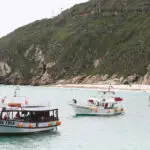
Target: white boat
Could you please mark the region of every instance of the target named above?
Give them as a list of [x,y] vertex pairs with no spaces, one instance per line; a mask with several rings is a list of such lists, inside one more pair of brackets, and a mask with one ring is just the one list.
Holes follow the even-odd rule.
[[51,108],[47,106],[29,105],[28,106],[27,101],[28,100],[24,99],[24,103],[21,103],[21,101],[22,100],[18,101],[20,98],[22,99],[24,97],[16,96],[16,90],[13,98],[19,102],[10,101],[12,102],[5,103],[6,99],[2,99],[0,114],[0,134],[27,134],[44,131],[55,130],[57,129],[57,125],[58,127],[61,123],[59,120],[58,113],[58,109],[51,109]]
[[68,104],[74,109],[76,115],[94,115],[111,116],[115,115],[124,114],[124,110],[122,102],[123,100],[122,98],[118,97],[115,96],[115,92],[109,91],[99,91],[102,95],[100,97],[94,98],[90,98],[88,99],[86,104],[79,104],[77,100],[75,99],[73,99],[71,103]]

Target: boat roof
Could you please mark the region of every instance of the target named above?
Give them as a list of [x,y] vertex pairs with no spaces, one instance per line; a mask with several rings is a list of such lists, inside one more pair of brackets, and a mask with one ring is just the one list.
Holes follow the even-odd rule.
[[107,103],[105,102],[110,103],[114,103],[123,101],[123,99],[119,97],[113,97],[109,96],[111,97],[107,97],[95,98],[94,97],[92,98],[93,97],[88,98],[88,101],[93,101],[103,102]]
[[99,90],[98,89],[98,93],[107,94],[115,94],[115,92],[113,91]]
[[41,111],[45,111],[55,110],[57,109],[51,109],[50,107],[46,106],[25,106],[23,107],[5,107],[6,109],[6,111],[32,111],[34,112],[39,111],[37,112]]
[[[18,92],[20,89],[18,86],[15,88],[14,95],[15,96],[9,97],[6,96],[2,98],[3,100],[3,102],[0,104],[0,108],[3,109],[1,108],[5,108],[6,111],[35,111],[33,112],[38,111],[43,111],[58,110],[56,109],[51,109],[51,108],[47,106],[35,105],[29,105],[25,103],[27,102],[28,104],[28,100],[26,96],[22,96],[18,95]],[[6,99],[6,102],[4,102],[5,101]]]
[[50,109],[50,107],[46,106],[25,106],[27,107],[22,107],[22,110],[25,111],[46,111],[53,110],[55,109]]

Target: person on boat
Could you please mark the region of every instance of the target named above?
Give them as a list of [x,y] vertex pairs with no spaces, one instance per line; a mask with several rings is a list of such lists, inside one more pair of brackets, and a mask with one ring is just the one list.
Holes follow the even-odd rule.
[[106,103],[104,107],[106,110],[108,107],[108,103]]
[[118,104],[116,103],[114,103],[114,108],[117,108],[118,106]]
[[77,101],[76,98],[75,100],[74,98],[73,101],[76,105]]
[[97,100],[96,106],[100,106],[100,104]]
[[42,115],[41,120],[44,121],[44,116],[43,117]]
[[23,111],[21,115],[22,120],[23,119],[27,118],[27,112],[25,112]]
[[17,112],[15,117],[16,119],[20,118],[20,116],[19,112]]
[[112,103],[112,107],[110,108],[114,109],[114,103]]
[[101,105],[103,108],[105,104],[103,103]]
[[7,120],[7,115],[5,114],[3,118],[3,120]]

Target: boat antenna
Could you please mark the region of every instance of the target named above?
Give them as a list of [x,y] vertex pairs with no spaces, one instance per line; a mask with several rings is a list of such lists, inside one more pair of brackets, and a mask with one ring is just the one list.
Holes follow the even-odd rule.
[[111,83],[108,88],[109,93],[111,88]]
[[17,85],[14,92],[14,97],[18,96],[17,95],[17,89],[19,92],[20,89]]
[[114,87],[110,84],[108,88],[108,92],[112,92],[109,90],[112,90],[110,89]]
[[108,88],[108,92],[112,92],[110,93],[115,94],[115,92],[110,90],[114,87],[110,84]]

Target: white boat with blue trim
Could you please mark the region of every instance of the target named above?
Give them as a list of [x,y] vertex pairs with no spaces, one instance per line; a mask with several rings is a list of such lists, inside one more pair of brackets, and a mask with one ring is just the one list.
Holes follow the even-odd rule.
[[[10,101],[12,102],[5,103],[6,99],[2,99],[2,101],[0,113],[0,134],[27,134],[44,131],[55,130],[57,129],[57,125],[58,127],[61,123],[59,120],[58,113],[58,109],[52,109],[49,107],[47,106],[29,105],[28,106],[26,98],[22,104],[19,100],[21,97],[15,95],[13,98],[19,102]],[[16,95],[16,90],[15,93]]]
[[93,116],[97,115],[104,116],[112,116],[117,115],[124,114],[123,101],[123,99],[119,97],[114,96],[115,94],[115,92],[111,91],[98,91],[98,92],[103,94],[99,97],[95,98],[90,98],[88,99],[86,104],[81,104],[75,99],[73,99],[71,103],[68,104],[73,108],[73,109],[76,115],[88,115]]

